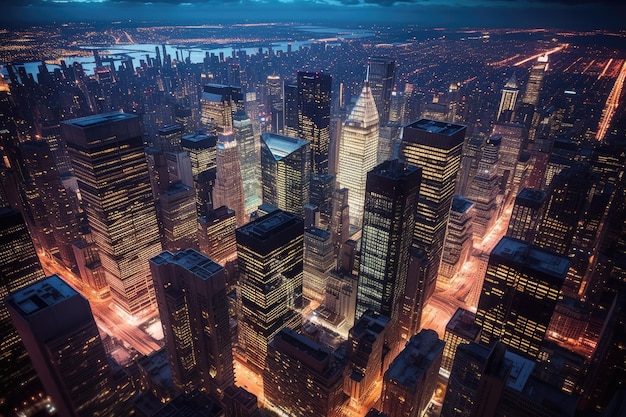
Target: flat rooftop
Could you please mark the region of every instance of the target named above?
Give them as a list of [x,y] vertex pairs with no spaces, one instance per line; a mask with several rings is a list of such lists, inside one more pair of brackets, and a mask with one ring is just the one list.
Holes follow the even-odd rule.
[[48,308],[71,297],[78,295],[78,292],[71,287],[57,275],[53,275],[40,281],[36,282],[13,293],[9,298],[14,306],[25,317]]
[[451,206],[451,210],[458,213],[464,213],[471,208],[474,203],[470,200],[464,197],[459,195],[455,195],[453,198],[452,204]]
[[431,366],[436,357],[442,354],[444,347],[444,342],[439,339],[436,332],[432,330],[423,330],[411,338],[402,351],[394,360],[384,375],[384,379],[390,379],[396,382],[410,391],[414,391],[415,386],[418,382]]
[[562,279],[564,278],[570,266],[571,262],[567,257],[555,254],[529,244],[523,241],[504,236],[498,243],[492,251],[492,255],[496,255],[501,257],[523,265],[531,269]]
[[269,238],[280,231],[284,227],[289,225],[296,221],[301,221],[302,219],[290,213],[279,210],[270,213],[254,221],[242,226],[238,230],[238,232],[255,238],[260,240],[264,240]]
[[168,264],[173,264],[178,265],[199,277],[206,280],[214,275],[224,269],[223,267],[212,260],[207,256],[193,249],[184,249],[174,254],[168,251],[163,252],[150,260],[157,265]]
[[480,331],[480,327],[474,323],[475,313],[459,307],[446,326],[445,332],[449,332],[468,340],[475,341]]
[[116,122],[121,120],[125,120],[130,119],[138,117],[136,115],[119,112],[111,112],[107,113],[94,115],[63,121],[64,124],[75,126],[81,128],[88,128],[107,124]]
[[442,121],[433,120],[429,119],[421,119],[410,124],[406,127],[421,130],[446,136],[451,136],[457,133],[465,128],[465,126]]

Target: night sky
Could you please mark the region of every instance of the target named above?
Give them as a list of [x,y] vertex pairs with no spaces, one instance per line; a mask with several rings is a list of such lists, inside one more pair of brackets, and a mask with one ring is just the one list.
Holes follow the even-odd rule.
[[594,1],[590,0],[507,0],[290,0],[155,0],[148,2],[144,0],[112,0],[90,1],[68,0],[4,0],[0,17],[0,25],[23,24],[95,20],[105,22],[117,21],[132,22],[160,21],[175,24],[189,23],[282,22],[332,23],[339,24],[361,23],[400,24],[413,23],[423,27],[523,28],[598,29],[625,30],[626,7],[621,0]]

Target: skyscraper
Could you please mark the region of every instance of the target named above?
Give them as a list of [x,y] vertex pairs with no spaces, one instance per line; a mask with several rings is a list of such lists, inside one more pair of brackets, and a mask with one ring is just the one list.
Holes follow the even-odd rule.
[[501,178],[501,188],[506,198],[513,193],[517,193],[516,188],[519,184],[514,184],[516,166],[518,162],[523,143],[526,133],[526,129],[523,124],[513,123],[495,123],[492,130],[492,137],[497,135],[501,137],[501,142],[499,152],[499,166],[498,171]]
[[235,211],[238,226],[243,225],[246,221],[244,191],[238,146],[233,131],[220,134],[217,145],[216,170],[216,179],[214,191],[214,207],[226,206]]
[[174,251],[182,249],[197,247],[197,218],[195,194],[192,188],[180,182],[175,182],[159,197],[159,215],[163,233],[162,245],[165,250]]
[[445,343],[441,367],[446,372],[451,372],[457,349],[462,344],[467,344],[471,342],[478,342],[481,329],[475,323],[475,314],[468,310],[462,308],[458,308],[446,326],[443,340]]
[[379,119],[371,89],[367,81],[358,99],[343,127],[339,150],[337,181],[337,187],[349,189],[348,201],[350,214],[350,223],[360,227],[362,223],[364,198],[367,173],[376,166],[379,135]]
[[[4,300],[8,295],[42,279],[45,275],[23,219],[19,212],[9,207],[1,207],[0,215],[0,299]],[[0,367],[3,371],[0,375],[0,397],[3,403],[9,401],[10,397],[21,384],[34,379],[35,373],[18,333],[12,323],[5,303],[0,301],[0,332],[3,336],[0,342]]]
[[316,173],[328,173],[329,163],[328,158],[330,139],[330,122],[331,100],[332,75],[319,72],[312,72],[298,71],[297,77],[298,95],[298,137],[309,142],[311,150],[310,159],[311,172]]
[[467,260],[473,245],[473,225],[474,213],[473,209],[474,205],[471,201],[461,196],[455,195],[450,209],[448,226],[444,245],[440,270],[440,277],[449,280],[453,278],[463,264]]
[[241,86],[237,86],[217,84],[205,84],[200,101],[201,113],[201,122],[204,129],[211,134],[217,134],[233,130],[233,115],[239,110],[244,110],[244,99]]
[[155,289],[174,381],[178,388],[186,392],[196,389],[206,390],[219,397],[227,386],[234,384],[234,373],[224,268],[196,250],[186,249],[174,254],[166,251],[149,261],[155,283]]
[[301,326],[303,263],[303,219],[281,210],[276,210],[237,229],[236,233],[240,289],[238,295],[241,302],[241,309],[239,313],[239,343],[250,365],[260,371],[264,369],[268,344],[281,329],[288,327],[297,331]]
[[415,228],[413,245],[424,251],[428,257],[424,293],[424,300],[429,300],[435,289],[442,253],[448,216],[454,194],[456,178],[460,163],[462,147],[465,135],[466,126],[425,119],[421,119],[404,127],[401,146],[404,157],[408,163],[422,168],[422,182],[415,219]]
[[474,220],[472,229],[474,238],[480,242],[491,230],[497,219],[499,206],[498,195],[500,190],[498,172],[499,151],[502,138],[498,135],[493,135],[485,141],[479,164],[467,195],[468,199],[474,202]]
[[325,295],[327,279],[335,263],[334,259],[333,246],[330,232],[316,227],[310,227],[305,229],[304,236],[304,269],[303,294],[307,299],[323,302]]
[[310,144],[305,140],[269,133],[264,133],[261,138],[261,172],[263,195],[263,203],[269,203],[283,210],[293,213],[304,218],[304,209],[309,200],[310,172]]
[[359,279],[355,318],[359,318],[363,312],[370,309],[395,320],[399,318],[399,305],[405,288],[409,263],[409,254],[415,221],[414,216],[417,204],[420,186],[421,168],[401,163],[397,160],[390,160],[379,165],[367,174]]
[[206,216],[198,218],[198,241],[200,251],[219,264],[223,265],[230,260],[235,259],[237,251],[235,233],[237,226],[236,216],[234,211],[225,206],[222,206],[210,211]]
[[263,385],[265,397],[267,401],[285,411],[290,415],[305,417],[340,417],[344,400],[342,387],[343,366],[334,356],[331,350],[286,327],[276,335],[268,347],[268,352],[266,365],[263,375]]
[[[217,152],[217,143],[218,137],[215,135],[207,135],[201,132],[196,133],[184,136],[181,140],[182,149],[188,152],[189,156],[196,195],[197,210],[199,215],[206,215],[207,211],[214,207],[213,203],[212,188],[214,186]],[[209,188],[207,188],[209,182],[211,183]]]
[[561,289],[571,261],[567,258],[515,239],[504,236],[491,252],[476,315],[476,322],[482,329],[480,340],[482,344],[492,345],[500,339],[511,351],[530,358],[537,357],[558,300],[562,298]]
[[522,240],[528,243],[532,243],[537,229],[537,225],[541,217],[546,196],[544,191],[536,189],[525,188],[519,192],[515,199],[506,235],[509,237]]
[[435,390],[444,347],[444,342],[438,338],[437,333],[432,330],[423,330],[411,338],[402,351],[394,360],[385,373],[383,378],[382,411],[390,417],[419,416],[423,414]]
[[510,122],[514,120],[514,114],[517,98],[519,91],[514,73],[501,91],[501,100],[496,115],[496,121],[503,122]]
[[116,410],[115,395],[112,372],[107,361],[105,350],[90,308],[88,301],[55,274],[14,292],[5,301],[14,324],[21,337],[46,391],[50,396],[59,414],[65,416],[111,416],[120,415],[120,410]]
[[391,94],[393,89],[396,64],[394,60],[388,57],[370,57],[368,63],[368,77],[372,95],[375,102],[380,124],[382,126],[386,125],[389,121],[391,102]]
[[548,55],[543,55],[538,58],[531,68],[528,81],[527,80],[526,87],[522,99],[522,103],[534,105],[535,110],[539,103],[539,96],[541,89],[544,76],[548,69]]
[[96,243],[115,306],[126,316],[142,318],[156,310],[153,285],[147,261],[162,251],[154,206],[151,197],[147,166],[143,150],[143,141],[139,119],[135,116],[122,113],[108,113],[66,121],[61,125],[62,133],[67,143],[93,237]]
[[238,110],[233,117],[233,129],[237,145],[237,148],[240,159],[241,175],[243,182],[245,201],[245,212],[248,217],[261,203],[259,160],[260,160],[260,144],[258,138],[254,135],[251,120],[244,111]]

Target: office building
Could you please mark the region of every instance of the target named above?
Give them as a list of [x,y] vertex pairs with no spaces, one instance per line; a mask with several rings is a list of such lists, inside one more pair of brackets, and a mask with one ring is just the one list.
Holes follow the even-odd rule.
[[382,411],[390,417],[398,417],[421,416],[426,409],[436,387],[444,346],[444,342],[438,338],[437,333],[432,330],[423,330],[411,338],[402,351],[394,360],[384,374],[382,394]]
[[223,401],[228,417],[260,417],[261,415],[259,411],[257,397],[242,387],[230,386],[225,391]]
[[337,188],[347,188],[349,192],[348,202],[350,213],[350,223],[362,227],[363,209],[367,173],[377,165],[377,152],[379,136],[379,119],[371,89],[367,81],[358,99],[343,127],[339,150],[337,181]]
[[516,193],[518,184],[514,183],[516,166],[520,156],[520,153],[523,148],[523,143],[526,136],[526,129],[524,125],[516,123],[494,123],[492,131],[492,137],[498,135],[501,137],[499,152],[498,173],[501,178],[500,187],[505,198]]
[[350,238],[349,231],[349,213],[348,198],[349,190],[345,188],[337,189],[333,193],[332,208],[330,229],[331,233],[331,237],[333,244],[335,256],[338,256],[340,249],[344,242]]
[[165,125],[157,130],[156,141],[155,147],[164,152],[175,152],[180,151],[181,147],[181,139],[185,132],[184,126],[177,124],[173,124],[171,125]]
[[282,85],[283,81],[279,75],[272,74],[267,76],[265,85],[266,89],[266,95],[265,93],[266,100],[265,104],[267,113],[270,121],[270,131],[274,133],[282,133],[284,128],[284,123]]
[[499,211],[499,206],[498,195],[500,191],[498,172],[499,152],[502,139],[500,135],[493,135],[485,141],[485,142],[476,174],[473,179],[467,195],[468,199],[474,202],[474,218],[472,230],[474,239],[480,242],[492,229],[497,219]]
[[409,251],[413,234],[415,213],[419,194],[421,175],[420,168],[402,163],[397,160],[391,160],[379,165],[367,174],[365,201],[357,302],[355,317],[358,319],[365,310],[371,309],[395,320],[399,317],[398,307],[405,290],[409,264]]
[[328,277],[335,264],[332,241],[330,232],[314,227],[307,227],[304,232],[304,265],[303,294],[306,298],[320,302],[324,300],[326,289],[326,285]]
[[162,226],[162,245],[165,250],[174,251],[182,249],[197,247],[197,218],[195,193],[192,188],[180,182],[174,182],[159,198],[159,212],[160,222]]
[[384,363],[388,352],[387,340],[390,330],[390,319],[368,309],[349,331],[346,355],[347,365],[344,372],[344,393],[350,397],[350,407],[357,410],[373,394],[376,387],[375,383],[381,379],[383,372],[390,363]]
[[217,143],[218,137],[215,135],[207,135],[201,132],[196,133],[184,136],[181,140],[181,146],[183,150],[188,152],[189,156],[196,195],[197,212],[200,216],[205,215],[210,210],[214,208],[212,191],[215,184],[217,151]]
[[73,268],[76,264],[71,243],[81,235],[77,209],[78,205],[75,196],[68,192],[63,184],[56,166],[55,159],[47,142],[39,140],[22,142],[19,147],[23,162],[24,170],[28,176],[25,180],[27,203],[26,213],[32,213],[31,218],[36,221],[31,230],[38,235],[49,233],[47,238],[42,236],[40,241],[48,243],[44,247],[48,253],[57,257],[67,268]]
[[453,278],[468,258],[473,247],[473,241],[474,203],[468,199],[458,195],[455,195],[450,209],[448,225],[439,274],[440,278],[448,281]]
[[482,328],[480,343],[491,346],[499,339],[513,352],[531,358],[537,357],[558,300],[561,299],[561,288],[571,263],[568,258],[516,239],[504,236],[491,252],[476,315],[476,324]]
[[141,126],[136,116],[122,113],[107,113],[63,122],[61,129],[68,146],[93,238],[96,243],[114,304],[121,315],[138,319],[153,313],[156,309],[152,279],[150,275],[148,260],[162,251],[154,206],[150,197],[150,184],[144,152]]
[[532,243],[536,232],[538,223],[542,216],[543,209],[546,198],[546,193],[541,190],[528,188],[524,188],[519,193],[515,199],[506,235],[512,238],[522,240],[528,243]]
[[478,343],[481,329],[475,324],[475,313],[462,308],[458,308],[446,326],[444,336],[445,346],[441,366],[442,369],[449,374],[451,371],[457,349],[462,344],[468,344],[471,342]]
[[310,165],[312,173],[328,173],[329,166],[330,124],[332,75],[319,72],[298,71],[297,78],[298,99],[297,103],[298,115],[298,132],[297,137],[310,142]]
[[166,251],[150,260],[150,267],[152,271],[162,324],[174,382],[181,391],[190,392],[195,389],[205,390],[219,398],[226,387],[234,384],[234,373],[229,321],[225,274],[224,268],[203,254],[193,249],[185,249],[174,254]]
[[263,203],[267,203],[275,206],[282,210],[304,217],[304,208],[309,202],[310,192],[310,144],[305,140],[265,132],[261,137],[261,172],[263,199]]
[[335,270],[330,273],[327,280],[324,302],[321,307],[316,310],[317,317],[328,327],[340,334],[344,337],[348,337],[348,330],[353,327],[355,320],[356,297],[358,280],[357,276],[340,270]]
[[515,74],[513,74],[501,91],[501,100],[496,115],[496,121],[501,122],[511,122],[515,120],[514,115],[517,99],[519,91]]
[[97,246],[93,240],[84,238],[73,242],[72,246],[82,284],[92,291],[92,294],[102,299],[110,295],[109,288],[107,284],[103,266],[100,260]]
[[541,91],[543,79],[548,69],[548,55],[541,55],[532,66],[530,70],[529,76],[524,93],[522,97],[521,102],[525,104],[532,104],[536,110],[539,104],[539,96]]
[[295,82],[291,82],[286,79],[283,83],[283,103],[284,125],[282,134],[293,137],[298,137],[298,124],[299,126],[298,105],[299,100],[298,91],[298,86]]
[[435,289],[442,255],[448,216],[454,194],[456,178],[460,166],[461,152],[466,130],[465,126],[426,119],[421,119],[408,125],[403,128],[401,148],[407,163],[421,167],[422,171],[422,184],[420,189],[418,205],[415,220],[414,245],[425,252],[428,260],[424,291],[424,300],[429,300]]
[[137,359],[137,366],[139,374],[139,382],[141,385],[141,391],[145,392],[149,392],[161,403],[167,402],[177,395],[177,388],[174,384],[169,359],[167,347],[163,347],[158,350],[154,351],[150,354]]
[[124,414],[124,405],[116,403],[112,371],[108,363],[104,347],[87,300],[55,274],[12,293],[5,301],[12,320],[22,339],[44,388],[50,397],[59,415],[68,416],[114,416]]
[[264,370],[268,344],[281,329],[288,327],[297,331],[301,326],[303,263],[303,219],[281,210],[276,210],[237,229],[236,231],[239,279],[240,286],[238,296],[241,301],[241,308],[239,312],[239,345],[244,351],[248,364],[258,370]]
[[[0,299],[4,300],[8,295],[42,279],[45,275],[22,215],[15,209],[3,206],[0,210],[0,279]],[[34,379],[35,373],[30,360],[18,333],[12,323],[5,303],[0,301],[0,332],[3,336],[0,342],[0,367],[3,371],[0,375],[0,399],[4,402],[10,402],[12,398],[17,396],[18,386]]]
[[269,345],[265,370],[263,374],[263,383],[265,400],[279,408],[289,415],[305,417],[340,417],[344,400],[342,385],[343,368],[340,362],[336,360],[331,350],[318,344],[286,327],[279,332]]
[[382,126],[386,125],[389,121],[391,102],[391,96],[394,84],[395,68],[396,64],[394,60],[388,57],[370,57],[368,61],[368,78],[371,91],[376,106],[380,124]]
[[167,165],[167,169],[169,176],[169,180],[170,184],[179,181],[188,186],[193,187],[194,185],[190,154],[186,151],[178,151],[176,152],[166,152],[165,156]]
[[239,110],[244,110],[244,99],[241,86],[237,86],[218,84],[206,84],[203,88],[203,92],[200,99],[201,119],[202,127],[210,134],[215,135],[233,130],[233,115]]
[[221,206],[214,210],[209,211],[207,215],[198,219],[198,238],[199,250],[213,260],[221,265],[225,265],[226,262],[236,258],[237,252],[235,232],[237,227],[237,222],[236,215],[234,211],[225,206]]
[[245,207],[245,200],[240,160],[238,152],[238,146],[233,132],[227,132],[219,135],[219,139],[217,145],[217,161],[216,178],[213,200],[214,207],[226,206],[235,211],[238,226],[242,225],[246,222]]
[[233,130],[237,146],[237,150],[240,158],[241,174],[243,185],[245,201],[245,213],[248,217],[261,203],[260,172],[259,168],[260,164],[260,143],[253,131],[251,120],[245,112],[240,110],[236,112],[233,118]]

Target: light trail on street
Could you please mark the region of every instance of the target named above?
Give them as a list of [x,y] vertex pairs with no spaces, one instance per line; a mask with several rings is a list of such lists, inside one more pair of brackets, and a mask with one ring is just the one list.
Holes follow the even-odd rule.
[[616,111],[619,105],[620,99],[626,78],[626,62],[623,62],[621,69],[617,77],[614,85],[607,99],[598,128],[595,139],[598,141],[604,140],[612,121]]

